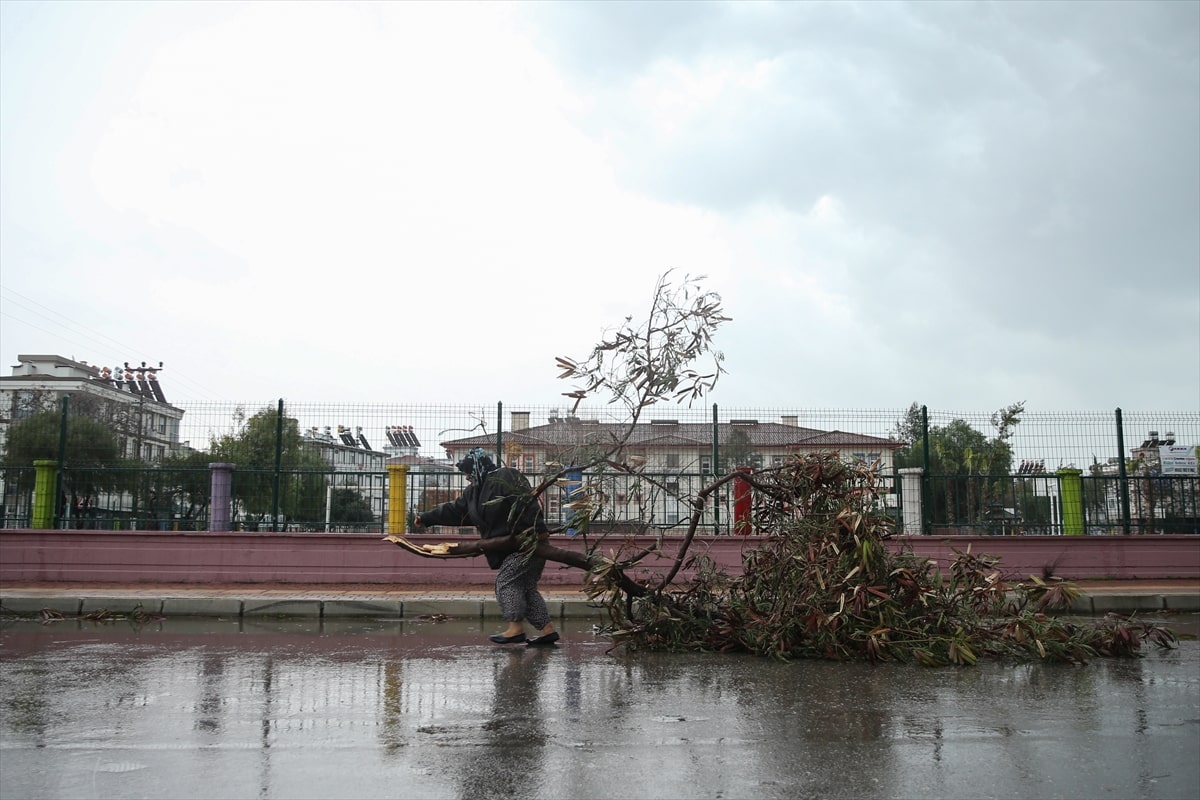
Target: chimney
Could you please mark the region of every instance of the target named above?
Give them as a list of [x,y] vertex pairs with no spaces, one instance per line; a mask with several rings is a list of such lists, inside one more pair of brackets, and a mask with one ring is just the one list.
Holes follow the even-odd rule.
[[795,427],[798,427],[798,415],[782,415],[782,421],[784,425]]
[[511,414],[511,431],[517,431],[529,429],[530,412],[526,411],[513,411]]

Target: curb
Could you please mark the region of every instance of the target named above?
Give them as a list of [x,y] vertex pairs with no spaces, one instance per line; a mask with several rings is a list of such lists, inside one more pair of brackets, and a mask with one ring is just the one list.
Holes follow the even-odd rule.
[[[338,600],[200,597],[158,598],[114,595],[102,597],[38,596],[12,594],[0,596],[0,614],[29,616],[51,611],[67,616],[84,616],[105,611],[114,614],[131,614],[140,612],[148,615],[257,618],[284,617],[325,618],[417,618],[439,616],[467,619],[497,619],[501,617],[496,600],[427,597],[407,600]],[[546,599],[552,619],[597,619],[603,616],[604,610],[585,600]]]
[[[285,592],[256,593],[252,590],[245,592],[179,594],[174,596],[118,589],[63,594],[42,590],[21,588],[0,589],[0,614],[26,616],[52,611],[69,617],[100,613],[200,617],[245,618],[297,617],[314,618],[416,618],[440,616],[468,619],[500,619],[499,607],[489,592],[462,591],[452,594],[424,594],[376,596],[370,595],[322,597],[316,591],[293,594]],[[1167,591],[1147,586],[1141,591],[1101,589],[1081,593],[1067,613],[1102,616],[1107,613],[1200,612],[1200,591],[1182,588]],[[604,608],[579,595],[565,597],[543,591],[552,619],[596,619],[605,616]]]
[[1099,594],[1083,595],[1080,600],[1090,603],[1092,613],[1099,614],[1113,612],[1166,611],[1189,612],[1200,611],[1200,594],[1155,594],[1141,595]]

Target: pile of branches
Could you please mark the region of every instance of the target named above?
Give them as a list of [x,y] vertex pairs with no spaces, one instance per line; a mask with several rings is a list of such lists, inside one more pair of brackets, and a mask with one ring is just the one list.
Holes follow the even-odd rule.
[[1167,627],[1113,614],[1083,623],[1055,614],[1067,609],[1080,591],[1068,582],[1037,578],[1015,583],[1004,579],[994,557],[959,551],[947,568],[885,544],[894,523],[880,499],[880,477],[872,465],[843,463],[834,453],[799,457],[780,467],[744,474],[756,493],[755,523],[768,534],[764,545],[746,552],[741,576],[729,577],[704,555],[689,559],[693,576],[686,588],[630,593],[617,578],[626,564],[615,560],[590,569],[588,591],[608,608],[614,642],[631,649],[745,652],[787,660],[802,658],[915,662],[930,666],[974,664],[981,656],[1083,663],[1097,656],[1130,657],[1139,655],[1144,642],[1171,648],[1177,639]]

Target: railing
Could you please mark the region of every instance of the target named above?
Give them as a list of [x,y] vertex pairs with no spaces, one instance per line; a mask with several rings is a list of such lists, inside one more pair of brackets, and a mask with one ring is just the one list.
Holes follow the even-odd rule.
[[0,494],[0,528],[31,528],[33,520],[32,502],[35,484],[35,469],[31,466],[26,467],[6,467],[0,470],[0,478],[4,482]]
[[[1159,436],[1192,444],[1200,440],[1200,413],[1112,413],[1026,414],[1006,436],[989,440],[984,432],[996,417],[912,409],[901,411],[717,409],[670,408],[642,422],[673,445],[640,444],[649,459],[639,475],[589,473],[587,483],[603,499],[595,523],[619,530],[680,531],[702,486],[735,465],[772,466],[792,454],[834,448],[845,459],[878,457],[887,487],[881,500],[905,533],[1025,535],[1197,532],[1197,476],[1164,474],[1157,466]],[[314,404],[217,404],[188,408],[177,430],[164,418],[146,428],[141,418],[116,433],[114,451],[126,458],[104,466],[80,466],[112,458],[80,446],[79,441],[103,443],[94,426],[76,434],[67,396],[52,426],[54,487],[41,493],[48,526],[114,529],[203,530],[211,527],[211,462],[232,462],[229,523],[238,530],[383,531],[396,524],[393,478],[386,465],[408,459],[400,518],[410,531],[413,513],[457,496],[465,484],[444,458],[447,450],[483,446],[499,460],[519,467],[535,485],[559,463],[583,463],[609,440],[606,426],[620,423],[609,411],[580,408],[577,416],[535,406],[503,407],[326,406]],[[0,467],[0,527],[33,527],[38,516],[35,467],[24,463]],[[731,483],[707,501],[701,532],[720,535],[733,532],[735,510]],[[549,524],[569,527],[569,487],[553,486],[542,497]],[[173,454],[154,467],[130,459],[130,453],[146,454],[151,430]],[[754,439],[756,428],[807,437],[780,445]],[[1125,446],[1125,428],[1153,432],[1137,446]],[[572,443],[548,442],[565,431],[581,437]],[[7,420],[10,446],[21,419]],[[209,445],[207,450],[181,447],[183,439]],[[913,483],[899,476],[919,472]]]
[[[234,467],[230,494],[235,498],[231,516],[232,530],[310,532],[386,532],[390,509],[389,472],[361,472],[350,475],[337,471],[245,470]],[[136,469],[63,469],[59,503],[54,512],[54,528],[78,529],[187,531],[208,529],[212,496],[208,470],[171,470],[149,467]],[[608,530],[682,532],[693,509],[689,500],[714,478],[710,475],[666,473],[588,475],[586,482],[597,504],[592,523]],[[440,471],[408,470],[405,479],[405,530],[412,531],[412,519],[417,513],[458,497],[466,487],[465,475]],[[9,468],[0,498],[4,511],[0,528],[33,528],[34,469]],[[572,531],[573,511],[569,504],[580,490],[573,485],[549,485],[541,496],[547,525]],[[701,524],[705,534],[729,534],[734,517],[733,497],[723,490],[708,505]],[[532,485],[540,484],[545,475],[528,475]]]
[[[928,534],[1037,535],[1200,534],[1200,479],[1188,476],[1131,476],[1126,478],[1095,476],[1075,476],[1079,486],[1077,501],[1071,509],[1070,476],[1051,475],[1040,476],[960,475],[930,475],[926,482],[927,499],[924,517]],[[1122,498],[1128,495],[1130,515],[1125,519]]]
[[[930,475],[924,482],[925,498],[905,495],[903,481],[885,479],[880,500],[903,532],[941,535],[1200,534],[1200,480],[1194,477],[1078,477],[1079,493],[1072,498],[1068,476]],[[249,531],[387,533],[390,509],[389,472],[367,472],[242,470],[233,468],[231,529]],[[184,531],[209,529],[211,498],[210,470],[171,470],[150,467],[117,469],[64,469],[53,528]],[[582,482],[594,501],[592,528],[613,532],[684,532],[692,510],[691,500],[714,478],[708,474],[610,472],[585,475]],[[463,475],[441,471],[407,470],[404,491],[404,529],[411,532],[413,515],[458,496],[467,486]],[[1,528],[33,528],[34,469],[4,468]],[[712,495],[700,520],[700,532],[715,535],[733,534],[737,510],[734,502],[735,482]],[[574,531],[571,503],[582,489],[579,484],[549,485],[541,499],[548,525]],[[920,526],[903,529],[901,521],[912,506],[923,507]],[[1131,512],[1127,525],[1122,513],[1122,498],[1127,494]],[[759,533],[752,509],[747,532]],[[537,485],[545,476],[529,475],[531,483]]]
[[[1115,534],[1127,533],[1150,534],[1200,534],[1200,478],[1183,476],[1133,476],[1122,482],[1119,478],[1083,477],[1083,492],[1086,533]],[[1122,485],[1127,488],[1131,512],[1129,530],[1125,530],[1121,514]]]

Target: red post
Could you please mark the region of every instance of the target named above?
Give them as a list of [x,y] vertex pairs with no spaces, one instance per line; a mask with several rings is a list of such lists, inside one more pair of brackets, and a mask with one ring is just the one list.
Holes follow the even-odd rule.
[[[734,480],[734,533],[738,535],[748,535],[752,532],[751,525],[751,487],[748,481],[740,478]],[[753,470],[749,467],[738,467],[736,471],[749,473]]]

